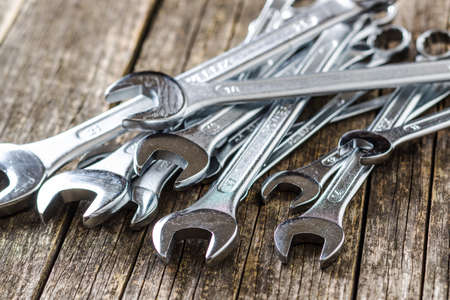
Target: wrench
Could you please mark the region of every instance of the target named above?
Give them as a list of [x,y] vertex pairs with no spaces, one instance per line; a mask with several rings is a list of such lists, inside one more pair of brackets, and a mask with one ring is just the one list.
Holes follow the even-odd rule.
[[182,171],[177,178],[175,182],[175,188],[178,190],[198,182],[204,178],[209,166],[211,157],[216,148],[221,146],[228,136],[260,114],[263,108],[250,109],[246,106],[237,106],[224,108],[204,122],[190,128],[180,131],[172,133],[159,133],[150,135],[146,138],[141,140],[137,148],[134,166],[136,174],[141,175],[147,170],[149,164],[156,159],[160,159],[172,162],[182,168]]
[[[291,243],[312,242],[317,241],[318,237],[323,239],[324,243],[320,257],[320,261],[321,267],[327,267],[332,261],[336,259],[344,241],[344,232],[342,226],[342,221],[345,210],[348,204],[369,174],[373,166],[365,166],[360,164],[360,158],[365,152],[365,150],[358,148],[353,150],[332,180],[327,188],[312,207],[302,215],[285,221],[278,225],[274,234],[275,244],[276,250],[281,260],[286,263]],[[413,106],[412,103],[417,102],[417,97],[410,98],[414,101],[405,102],[403,98],[398,97],[393,99],[372,124],[368,130],[378,131],[390,128],[404,123]]]
[[[68,162],[98,145],[113,139],[124,132],[121,123],[125,117],[140,111],[144,111],[155,104],[154,92],[146,89],[133,90],[134,99],[112,109],[63,133],[41,141],[23,145],[7,144],[1,144],[0,159],[0,170],[9,178],[9,185],[0,194],[0,215],[8,215],[30,206],[30,196],[41,186],[45,179],[52,175],[55,171]],[[348,0],[338,1],[331,1],[314,5],[310,10],[316,12],[314,18],[306,19],[302,16],[294,17],[277,31],[260,39],[253,44],[249,44],[235,48],[177,77],[178,80],[185,80],[191,82],[200,82],[230,78],[238,74],[243,70],[258,65],[267,58],[284,52],[296,43],[305,42],[312,39],[324,29],[375,7],[390,5],[390,1],[374,0],[361,1],[356,4]],[[55,145],[64,145],[56,148]]]
[[133,158],[134,151],[138,141],[146,136],[146,134],[141,134],[120,147],[110,155],[84,169],[78,169],[60,173],[50,178],[43,184],[37,194],[37,210],[43,222],[46,222],[55,212],[54,208],[59,204],[58,200],[62,198],[63,202],[67,203],[76,201],[92,199],[92,202],[83,215],[83,224],[88,227],[93,227],[103,222],[129,201],[129,189],[130,181],[134,174],[132,170]]
[[[211,238],[206,254],[206,263],[214,263],[226,256],[236,244],[238,239],[238,228],[236,218],[236,212],[238,205],[246,194],[253,179],[258,172],[261,166],[275,146],[271,141],[279,134],[281,138],[295,120],[295,118],[286,122],[279,122],[280,119],[291,113],[289,105],[275,105],[265,115],[264,119],[227,167],[219,178],[202,198],[186,209],[173,213],[159,220],[153,228],[153,243],[158,254],[166,263],[169,259],[174,240],[189,238]],[[304,72],[320,70],[338,45],[338,41],[344,38],[348,31],[340,25],[337,30],[332,30],[326,35],[322,35],[310,51],[311,55],[307,60],[309,63],[300,71]],[[296,117],[303,108],[300,104],[295,106]]]
[[[351,153],[352,147],[347,151],[342,151],[335,149],[308,165],[298,169],[278,172],[267,178],[263,183],[261,189],[261,197],[265,203],[274,190],[278,187],[282,190],[290,190],[300,193],[290,204],[290,208],[295,211],[302,211],[306,205],[313,203],[319,196],[324,185],[328,180],[341,166],[344,161]],[[435,104],[444,99],[449,95],[448,87],[435,85],[437,86],[419,87],[411,86],[398,89],[391,95],[390,104],[385,106],[383,110],[393,110],[397,109],[399,99],[403,99],[409,103],[408,107],[402,109],[413,112],[409,114],[421,114],[429,108],[429,105],[423,105],[428,101]],[[379,122],[384,122],[384,126],[387,128],[392,125],[387,118]],[[410,120],[407,115],[406,120]]]
[[339,146],[345,145],[354,139],[363,140],[369,142],[373,147],[369,150],[364,152],[361,156],[360,163],[364,165],[379,164],[390,158],[395,147],[402,143],[409,141],[446,128],[450,126],[450,109],[445,109],[445,110],[406,124],[402,126],[396,127],[385,131],[375,132],[360,130],[356,130],[345,133],[341,138],[339,142]]
[[133,97],[137,90],[143,89],[158,96],[158,106],[151,109],[131,116],[123,120],[123,125],[128,128],[152,129],[161,130],[179,124],[182,120],[200,110],[211,106],[254,102],[285,97],[324,95],[343,92],[402,86],[410,84],[450,81],[450,60],[443,60],[434,62],[408,63],[374,68],[300,75],[291,77],[276,78],[206,84],[190,84],[178,81],[162,73],[150,72],[144,72],[136,73],[126,76],[108,88],[106,98],[112,97],[118,100],[125,100]]

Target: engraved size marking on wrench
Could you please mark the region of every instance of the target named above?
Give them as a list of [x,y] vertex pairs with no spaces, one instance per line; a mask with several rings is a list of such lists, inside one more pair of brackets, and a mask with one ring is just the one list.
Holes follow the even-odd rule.
[[202,127],[201,130],[204,134],[212,136],[217,134],[221,131],[223,130],[222,126],[214,122],[209,122],[211,123],[206,124],[206,126]]
[[[190,83],[195,82],[206,82],[210,81],[214,78],[218,77],[228,69],[235,65],[240,61],[245,60],[246,56],[250,53],[255,52],[260,52],[261,45],[259,42],[254,44],[248,44],[247,46],[248,50],[243,53],[237,53],[231,57],[234,59],[226,58],[219,61],[198,73],[186,78],[185,81]],[[280,36],[287,36],[294,37],[300,33],[312,27],[317,25],[319,21],[316,17],[312,17],[307,20],[303,19],[297,21],[293,23],[288,27],[285,28],[283,32]],[[327,12],[327,16],[332,15],[331,12]]]
[[81,139],[84,140],[90,139],[98,135],[103,132],[103,131],[100,125],[96,124],[93,124],[93,125],[86,128],[84,128],[78,131],[76,135]]
[[251,161],[260,149],[264,147],[264,143],[274,134],[274,130],[279,126],[279,119],[283,118],[290,113],[290,107],[285,105],[279,105],[276,112],[273,114],[269,120],[267,120],[259,132],[259,138],[254,140],[254,144],[249,148],[246,149],[243,154],[236,163],[235,166],[240,166],[230,171],[228,175],[219,185],[218,190],[225,193],[233,192],[236,187],[236,183],[240,181],[236,178],[241,178],[246,172],[245,168],[245,164],[240,162],[244,160]]

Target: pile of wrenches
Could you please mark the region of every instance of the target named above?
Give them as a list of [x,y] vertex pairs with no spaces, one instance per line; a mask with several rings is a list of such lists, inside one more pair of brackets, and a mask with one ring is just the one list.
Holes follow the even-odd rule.
[[[164,217],[156,222],[153,228],[153,242],[158,255],[169,262],[171,250],[176,240],[191,238],[211,238],[205,257],[207,262],[214,263],[228,255],[238,241],[237,209],[254,182],[326,125],[372,110],[382,108],[368,129],[349,132],[343,135],[336,149],[305,167],[273,174],[262,185],[262,197],[265,202],[276,187],[296,189],[300,194],[289,206],[294,210],[302,210],[307,205],[311,206],[305,213],[280,223],[274,234],[276,250],[285,262],[292,243],[322,239],[324,244],[320,259],[322,267],[335,260],[344,242],[342,222],[346,207],[375,165],[386,160],[398,144],[450,126],[450,110],[446,109],[423,118],[417,117],[450,94],[450,52],[431,54],[428,50],[436,40],[450,44],[450,32],[435,30],[425,32],[417,41],[418,56],[415,63],[390,64],[404,57],[412,38],[407,30],[399,26],[389,25],[397,13],[394,0],[321,0],[308,7],[292,8],[293,0],[268,0],[260,15],[249,27],[248,36],[242,44],[174,78],[161,73],[147,71],[127,75],[110,86],[106,92],[106,101],[123,103],[104,113],[63,133],[45,140],[23,145],[0,144],[0,169],[8,179],[8,185],[0,194],[0,214],[9,215],[36,203],[37,211],[44,222],[53,216],[57,208],[64,203],[85,200],[92,201],[83,215],[83,223],[89,227],[99,225],[133,202],[137,208],[131,222],[132,228],[143,228],[154,220],[162,188],[174,177],[174,190],[183,190],[208,179],[218,176],[204,196],[187,208]],[[314,96],[335,94],[332,98],[307,121],[295,123]],[[370,89],[396,88],[391,94],[362,102]],[[134,130],[141,133],[120,146],[112,142],[118,136]],[[77,169],[55,174],[63,165],[83,155]]]

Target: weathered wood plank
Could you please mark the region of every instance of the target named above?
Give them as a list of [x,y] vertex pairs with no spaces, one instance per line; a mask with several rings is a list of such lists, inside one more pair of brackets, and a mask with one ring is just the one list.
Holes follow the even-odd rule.
[[[43,297],[50,297],[54,295],[87,298],[101,298],[118,297],[123,293],[129,277],[134,267],[137,255],[145,250],[140,249],[145,231],[139,232],[133,232],[128,227],[131,213],[121,214],[103,226],[90,230],[83,227],[81,220],[81,212],[85,210],[85,206],[78,210],[74,220],[70,226],[67,234],[44,290]],[[171,74],[177,74],[183,69],[204,12],[205,1],[186,2],[182,1],[164,1],[159,8],[152,22],[152,26],[140,52],[140,56],[134,70],[150,69],[158,70]],[[151,272],[157,272],[158,276],[162,276],[164,267],[160,261],[154,262],[163,269],[154,268]],[[182,194],[177,194],[175,201],[183,203]],[[148,279],[148,283],[157,283],[157,276]],[[158,260],[152,252],[153,259]]]
[[[450,183],[450,160],[449,139],[450,135],[449,130],[438,133],[435,149],[434,171],[429,222],[428,227],[428,237],[426,247],[426,252],[423,289],[423,299],[449,299],[449,277],[450,273],[449,266],[449,256],[450,234],[449,230],[450,226],[449,215]],[[449,106],[450,100],[445,103]]]
[[[439,284],[433,288],[440,292],[448,286],[448,273],[443,276],[442,271],[448,271],[448,228],[443,225],[448,218],[444,211],[439,211],[428,225],[429,195],[432,175],[434,136],[430,136],[398,148],[392,160],[383,165],[377,167],[373,173],[371,182],[365,233],[357,295],[362,299],[371,298],[420,299],[422,294],[422,282],[424,274],[423,263],[425,258],[426,238],[427,225],[434,236],[442,241],[447,240],[446,252],[431,253],[430,262],[432,269],[428,272],[436,272]],[[449,10],[442,9],[449,6],[450,0],[439,0],[431,4],[423,1],[401,1],[399,22],[413,32],[415,36],[430,28],[446,29],[448,25]],[[441,174],[437,168],[436,177],[449,172],[448,160],[442,159],[440,155],[435,160],[437,166],[443,170]],[[442,185],[448,184],[448,179],[446,183],[436,182],[438,191],[444,192]],[[446,299],[445,294],[437,293],[441,295],[440,299]],[[425,286],[430,286],[429,282],[425,278]],[[447,278],[447,283],[443,282],[443,278]],[[436,268],[436,264],[440,264],[440,268]],[[433,198],[439,203],[439,198]],[[434,247],[440,247],[438,242]]]
[[[2,140],[21,143],[38,140],[59,132],[97,113],[106,108],[102,98],[104,87],[113,80],[120,76],[132,55],[136,37],[144,23],[150,2],[146,0],[135,0],[127,2],[94,1],[27,1],[0,47],[0,58],[2,85],[0,93],[2,108],[0,115],[0,129]],[[0,288],[2,298],[30,298],[38,296],[47,278],[72,215],[63,212],[60,217],[46,225],[41,224],[36,214],[31,210],[12,217],[0,219],[0,270],[3,282]],[[8,1],[15,6],[19,1]]]

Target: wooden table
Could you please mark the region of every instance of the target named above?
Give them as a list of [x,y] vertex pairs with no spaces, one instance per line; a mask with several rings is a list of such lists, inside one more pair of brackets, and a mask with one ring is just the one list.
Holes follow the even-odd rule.
[[[368,181],[353,200],[345,216],[346,241],[340,258],[334,265],[322,271],[318,263],[319,247],[309,245],[294,247],[288,265],[281,264],[274,251],[272,237],[275,226],[288,217],[288,202],[293,195],[279,195],[266,206],[260,206],[257,183],[238,213],[241,238],[238,249],[218,267],[206,267],[203,261],[206,241],[190,241],[176,245],[173,262],[166,266],[156,256],[151,244],[151,227],[136,233],[127,227],[132,211],[125,212],[103,226],[93,229],[83,228],[80,217],[86,205],[70,205],[62,208],[58,216],[45,225],[41,223],[36,213],[31,210],[0,220],[0,269],[1,275],[0,298],[142,298],[209,298],[213,299],[246,298],[362,299],[367,298],[410,299],[449,299],[449,233],[450,155],[449,134],[447,130],[401,147],[390,161],[376,168]],[[245,36],[248,24],[260,11],[264,0],[198,0],[190,1],[168,0],[89,1],[65,0],[1,0],[0,5],[0,49],[1,95],[0,126],[2,141],[21,143],[38,140],[53,135],[95,115],[107,108],[102,97],[105,87],[124,74],[134,70],[152,69],[177,74],[238,44]],[[449,29],[450,25],[450,0],[401,0],[398,22],[417,34],[429,28]],[[305,165],[334,147],[340,134],[350,129],[366,127],[375,114],[366,115],[327,127],[272,171]],[[160,216],[184,207],[193,202],[207,190],[207,186],[199,186],[182,193],[167,190],[162,198]]]

